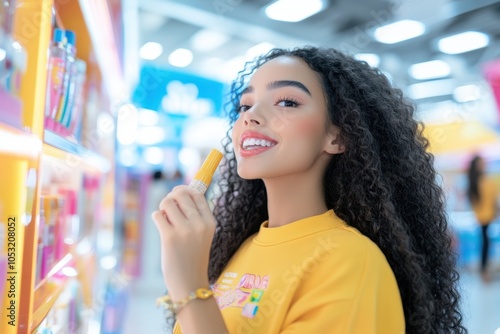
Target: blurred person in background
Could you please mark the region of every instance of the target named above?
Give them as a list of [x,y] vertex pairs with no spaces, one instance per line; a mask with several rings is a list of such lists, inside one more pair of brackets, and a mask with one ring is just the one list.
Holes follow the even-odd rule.
[[481,252],[481,258],[480,269],[481,275],[484,281],[490,281],[490,276],[488,269],[489,248],[488,227],[494,219],[497,213],[497,200],[498,192],[494,180],[486,175],[486,167],[485,160],[481,157],[476,155],[471,161],[467,172],[468,176],[468,185],[467,194],[475,215],[477,221],[481,228],[482,245]]

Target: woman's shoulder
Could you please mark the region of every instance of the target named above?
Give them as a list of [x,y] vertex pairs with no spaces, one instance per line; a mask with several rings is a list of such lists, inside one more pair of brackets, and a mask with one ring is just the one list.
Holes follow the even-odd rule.
[[335,244],[337,251],[343,254],[349,254],[350,258],[358,257],[360,260],[365,258],[385,260],[385,257],[378,246],[370,239],[364,235],[357,229],[349,225],[346,222],[342,221],[335,225],[335,227],[330,230],[325,234],[324,238],[331,240],[330,244]]
[[305,289],[314,289],[314,285],[321,281],[326,286],[337,287],[341,286],[346,298],[352,298],[358,294],[361,286],[388,291],[397,295],[397,284],[392,270],[384,254],[375,243],[355,228],[342,221],[336,223],[333,228],[323,232],[317,237],[315,249],[306,260],[303,266],[313,268],[310,272],[307,280],[303,282]]
[[[357,229],[351,226],[332,212],[330,216],[323,217],[330,227],[322,230],[309,237],[309,242],[314,254],[317,254],[325,260],[324,266],[337,266],[340,262],[343,265],[351,265],[358,266],[362,263],[366,263],[370,266],[386,266],[387,261],[384,255],[378,246],[370,239],[364,235]],[[322,256],[322,254],[327,255],[329,256]]]

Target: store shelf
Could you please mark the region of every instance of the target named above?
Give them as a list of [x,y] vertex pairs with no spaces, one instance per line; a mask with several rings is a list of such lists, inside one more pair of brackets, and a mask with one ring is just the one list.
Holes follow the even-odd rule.
[[0,123],[0,154],[6,154],[23,158],[28,158],[32,159],[37,158],[40,153],[42,145],[40,139],[29,133],[4,124]]
[[49,272],[35,287],[34,292],[33,315],[30,326],[31,331],[35,330],[46,317],[48,313],[52,308],[55,302],[65,287],[68,280],[74,274],[70,271],[69,273],[64,271],[64,268],[68,267],[75,268],[88,265],[88,259],[92,256],[93,252],[90,242],[88,238],[84,238],[67,254],[53,266]]
[[30,325],[31,331],[35,330],[41,323],[44,320],[56,301],[63,290],[65,286],[66,280],[61,278],[61,279],[54,280],[45,282],[45,284],[39,286],[35,291],[35,297],[34,301],[33,310],[32,320]]
[[51,310],[55,302],[64,288],[66,283],[67,279],[62,273],[62,269],[73,262],[74,254],[67,254],[56,264],[48,274],[35,288],[34,292],[33,315],[30,326],[31,330],[35,330],[45,318],[50,310]]
[[128,94],[126,89],[118,46],[116,41],[114,35],[110,12],[107,1],[93,0],[77,0],[75,1],[54,2],[55,9],[61,19],[61,24],[67,29],[74,31],[78,37],[77,42],[78,57],[86,61],[89,68],[88,72],[92,72],[93,63],[96,63],[100,77],[109,96],[113,100],[120,99],[124,94]]
[[44,285],[39,289],[35,291],[35,303],[38,305],[34,305],[32,320],[30,326],[30,331],[34,331],[41,323],[45,318],[51,309],[64,288],[64,282],[61,281],[59,282],[54,281]]
[[[52,325],[69,326],[63,322],[57,323],[63,315],[80,313],[78,306],[71,310],[63,302],[73,281],[85,287],[83,296],[88,305],[95,302],[96,288],[92,281],[93,270],[97,270],[95,249],[90,249],[85,253],[78,249],[82,242],[62,249],[66,254],[41,281],[37,281],[39,253],[39,240],[44,245],[52,245],[50,234],[54,236],[63,235],[60,228],[70,217],[88,222],[85,227],[88,237],[87,244],[93,245],[95,236],[92,232],[100,228],[106,219],[107,229],[113,220],[114,204],[114,141],[111,135],[89,149],[56,133],[45,129],[45,100],[48,90],[47,81],[48,51],[55,26],[73,31],[76,35],[76,56],[87,63],[85,86],[81,88],[84,95],[82,112],[81,137],[85,138],[95,133],[98,112],[112,110],[111,101],[118,101],[124,84],[120,54],[120,34],[114,35],[120,28],[119,22],[113,21],[106,1],[88,0],[55,1],[51,0],[21,0],[17,5],[12,18],[13,24],[12,36],[22,45],[27,55],[27,62],[21,78],[18,98],[22,104],[22,114],[16,118],[11,107],[0,123],[0,158],[3,177],[0,181],[0,190],[5,190],[0,197],[1,212],[21,218],[28,211],[40,221],[42,214],[49,224],[31,224],[26,227],[22,226],[16,231],[20,250],[15,261],[20,270],[15,291],[22,291],[15,297],[17,321],[14,327],[3,321],[0,325],[0,334],[31,334],[38,328],[44,332],[45,319]],[[42,200],[49,197],[58,202],[51,210],[42,211]],[[10,301],[5,298],[0,304],[4,320]],[[28,176],[36,172],[36,182],[34,190],[28,182]],[[67,332],[70,328],[60,328],[60,332]],[[75,305],[83,303],[75,298]],[[25,29],[28,21],[30,28]],[[6,221],[2,215],[0,221]]]
[[83,166],[87,167],[87,169],[92,169],[100,173],[106,173],[110,171],[111,167],[111,163],[105,158],[87,149],[52,132],[48,130],[44,130],[44,138],[43,153],[53,157],[59,158],[72,164],[81,162]]

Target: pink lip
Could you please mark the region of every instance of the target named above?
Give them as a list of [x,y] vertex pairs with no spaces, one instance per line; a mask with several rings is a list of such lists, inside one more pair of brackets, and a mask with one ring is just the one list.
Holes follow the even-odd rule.
[[240,152],[239,152],[242,157],[247,157],[256,155],[266,151],[272,148],[275,145],[268,147],[263,147],[250,150],[245,150],[242,146],[243,141],[247,138],[263,139],[271,142],[277,145],[277,141],[256,131],[247,130],[241,135],[240,140]]

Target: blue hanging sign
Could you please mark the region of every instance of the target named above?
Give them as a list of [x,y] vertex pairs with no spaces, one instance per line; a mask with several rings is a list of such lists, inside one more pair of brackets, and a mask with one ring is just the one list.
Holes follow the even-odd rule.
[[163,112],[174,117],[190,117],[221,116],[223,107],[223,97],[225,85],[220,82],[200,77],[192,74],[150,66],[144,66],[141,70],[140,77],[140,81],[134,92],[132,100],[137,107]]

